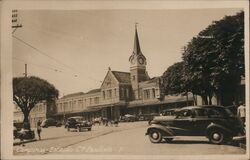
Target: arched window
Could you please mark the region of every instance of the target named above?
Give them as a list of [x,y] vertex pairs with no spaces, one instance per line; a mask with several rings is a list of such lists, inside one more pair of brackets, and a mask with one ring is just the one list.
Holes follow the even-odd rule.
[[103,91],[103,99],[105,99],[105,91]]
[[152,89],[152,95],[154,99],[155,97],[155,88]]

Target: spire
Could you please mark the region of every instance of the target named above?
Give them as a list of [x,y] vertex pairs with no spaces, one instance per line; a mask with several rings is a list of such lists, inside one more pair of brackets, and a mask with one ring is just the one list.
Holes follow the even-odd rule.
[[134,44],[134,48],[133,53],[137,55],[141,53],[140,45],[139,40],[138,34],[137,31],[137,24],[139,23],[135,23],[135,33]]

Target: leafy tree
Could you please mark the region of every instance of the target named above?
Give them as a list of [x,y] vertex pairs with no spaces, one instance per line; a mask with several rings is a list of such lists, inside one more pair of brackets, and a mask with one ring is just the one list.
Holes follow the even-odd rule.
[[162,78],[163,82],[163,86],[165,94],[171,94],[169,95],[176,94],[180,94],[184,93],[185,94],[187,92],[185,84],[185,76],[183,76],[185,73],[184,66],[184,62],[177,62],[171,66],[163,73]]
[[45,80],[39,78],[37,77],[31,76],[29,77],[17,77],[13,78],[13,99],[15,103],[19,106],[24,115],[24,120],[23,122],[29,123],[29,114],[33,107],[34,108],[37,103],[42,101],[45,100],[49,103],[54,102],[58,97],[59,92],[58,91],[54,86]]
[[213,24],[209,25],[206,29],[200,32],[198,36],[193,38],[188,44],[185,48],[183,55],[184,64],[186,72],[189,89],[195,94],[200,95],[206,104],[212,104],[211,99],[214,94],[219,97],[226,92],[234,93],[241,79],[241,76],[245,76],[244,55],[244,14],[245,13],[241,12],[233,16],[225,16],[222,20],[213,22]]

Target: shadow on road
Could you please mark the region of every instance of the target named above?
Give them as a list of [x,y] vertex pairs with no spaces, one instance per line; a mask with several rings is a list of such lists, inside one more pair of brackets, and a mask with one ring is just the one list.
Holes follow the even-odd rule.
[[[200,140],[174,140],[171,142],[166,142],[164,141],[160,143],[175,144],[207,144],[216,145],[220,145],[218,144],[213,144],[208,141]],[[224,145],[235,146],[239,147],[239,142],[237,141],[233,141],[229,142],[226,142],[221,145]]]

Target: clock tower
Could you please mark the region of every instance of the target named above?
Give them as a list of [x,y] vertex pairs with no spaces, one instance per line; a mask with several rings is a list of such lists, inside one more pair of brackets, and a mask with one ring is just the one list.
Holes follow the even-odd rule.
[[130,77],[133,91],[133,95],[134,99],[138,99],[140,98],[139,94],[139,82],[145,81],[149,79],[149,77],[146,71],[146,57],[142,54],[140,46],[139,39],[137,31],[137,25],[135,25],[135,30],[134,45],[134,49],[132,54],[129,59],[130,65]]

